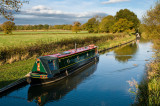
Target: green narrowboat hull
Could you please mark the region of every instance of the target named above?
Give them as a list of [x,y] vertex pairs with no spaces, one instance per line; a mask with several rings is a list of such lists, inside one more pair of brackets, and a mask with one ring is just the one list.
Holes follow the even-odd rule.
[[[39,78],[31,78],[31,83],[30,84],[31,86],[40,85],[52,83],[60,80],[63,79],[68,76],[74,73],[75,72],[79,71],[77,70],[85,67],[87,66],[87,65],[93,62],[95,62],[99,61],[99,55],[97,55],[92,57],[91,57],[87,59],[77,63],[78,64],[75,64],[69,67],[64,70],[63,68],[61,71],[61,73],[57,74],[55,77],[51,78],[44,78],[46,77],[42,78],[43,77]],[[67,69],[67,74],[66,72]]]
[[91,62],[99,60],[99,56],[97,46],[91,45],[90,45],[86,47],[83,47],[76,49],[69,50],[62,53],[53,54],[53,55],[40,56],[35,63],[32,70],[31,75],[30,73],[31,77],[29,81],[30,85],[39,85],[46,84],[50,83],[55,82],[62,79],[76,71],[77,69],[82,67],[82,66],[86,65]]

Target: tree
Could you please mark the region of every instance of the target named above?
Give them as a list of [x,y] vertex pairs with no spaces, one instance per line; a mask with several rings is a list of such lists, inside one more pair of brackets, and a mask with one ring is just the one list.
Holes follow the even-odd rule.
[[128,19],[118,19],[120,20],[116,22],[112,27],[112,31],[115,32],[123,32],[129,30],[131,30],[133,26],[133,23],[132,22],[127,20]]
[[86,27],[89,33],[93,33],[94,31],[94,25],[96,21],[96,18],[93,18],[89,19],[86,25]]
[[138,20],[136,13],[135,15],[135,13],[130,11],[131,10],[126,9],[122,9],[116,13],[115,17],[116,21],[117,21],[122,18],[123,19],[127,19],[127,20],[132,22],[133,23],[133,27],[134,29],[138,29],[138,28],[140,24],[139,18]]
[[93,26],[94,33],[99,33],[99,24],[100,24],[99,20],[96,20],[96,21]]
[[2,29],[2,24],[0,24],[0,31],[4,31]]
[[147,34],[149,38],[155,39],[159,38],[158,39],[160,38],[160,0],[158,1],[157,1],[154,7],[147,11],[147,14],[143,17],[143,21],[144,25],[143,25]]
[[42,24],[38,24],[40,25],[37,25],[37,30],[42,30],[44,26]]
[[86,28],[87,23],[83,23],[85,24],[81,25],[81,29],[83,30],[87,30],[87,26]]
[[49,29],[49,25],[47,24],[46,24],[43,26],[45,30],[48,30]]
[[7,21],[2,24],[2,28],[5,34],[12,34],[12,31],[15,27],[15,23],[10,21]]
[[62,28],[65,30],[71,30],[72,29],[72,25],[66,25]]
[[22,0],[24,1],[20,0],[1,0],[0,3],[0,15],[3,15],[6,19],[14,21],[14,18],[12,13],[13,11],[18,12],[21,7],[22,7],[23,3],[30,3],[28,1]]
[[74,24],[72,28],[72,31],[77,33],[78,32],[82,29],[80,27],[81,23],[77,21],[75,22],[74,23]]
[[113,16],[109,15],[105,17],[104,17],[101,22],[99,26],[100,32],[108,32],[106,33],[110,32],[111,27],[112,27],[115,22],[115,18]]
[[95,32],[95,33],[99,32],[99,21],[97,17],[92,17],[94,18],[89,19],[87,23],[86,24],[86,29],[87,29],[89,33],[91,33]]

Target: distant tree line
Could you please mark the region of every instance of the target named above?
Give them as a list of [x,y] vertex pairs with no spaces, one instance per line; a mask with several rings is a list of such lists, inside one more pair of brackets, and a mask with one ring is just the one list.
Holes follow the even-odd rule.
[[72,27],[74,26],[70,25],[55,25],[51,27],[53,28],[51,29],[59,29],[68,30],[72,30]]
[[[124,32],[128,32],[132,31],[137,32],[140,25],[140,23],[139,19],[138,19],[136,14],[131,11],[127,9],[121,9],[121,10],[117,12],[115,16],[109,15],[105,17],[96,16],[91,18],[85,23],[81,25],[81,23],[77,21],[72,24],[74,25],[47,25],[49,24],[41,25],[43,24],[35,25],[17,25],[13,28],[11,29],[20,30],[47,30],[58,29],[67,30],[71,30],[76,33],[82,30],[87,30],[89,34],[90,33],[109,33]],[[2,29],[4,30],[4,26]]]
[[38,25],[16,25],[15,30],[46,30],[57,29],[70,30],[72,29],[72,25],[50,25],[46,24],[44,25],[40,24]]

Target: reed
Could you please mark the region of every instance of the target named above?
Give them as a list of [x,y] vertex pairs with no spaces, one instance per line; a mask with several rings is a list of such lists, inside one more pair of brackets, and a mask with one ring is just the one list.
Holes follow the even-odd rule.
[[153,40],[154,43],[155,53],[153,57],[156,58],[148,64],[147,65],[147,76],[139,85],[139,90],[137,95],[138,101],[137,105],[158,106],[160,105],[160,45],[159,40]]
[[148,72],[148,81],[149,79],[148,84],[148,95],[149,105],[158,105],[156,106],[160,105],[160,44],[159,39],[157,40],[153,40],[154,44],[155,52],[154,56],[155,58],[156,59],[149,64],[150,70]]

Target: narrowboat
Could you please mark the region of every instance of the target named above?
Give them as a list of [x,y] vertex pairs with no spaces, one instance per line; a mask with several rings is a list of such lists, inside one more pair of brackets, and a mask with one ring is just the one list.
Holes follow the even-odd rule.
[[99,59],[98,49],[97,46],[96,46],[92,44],[93,45],[91,45],[84,47],[72,49],[64,52],[51,55],[41,56],[37,58],[35,63],[30,74],[30,80],[28,80],[31,86],[38,85],[40,85],[52,83],[60,80],[75,72],[76,72],[77,69],[82,67],[90,63],[91,62],[100,60]]

